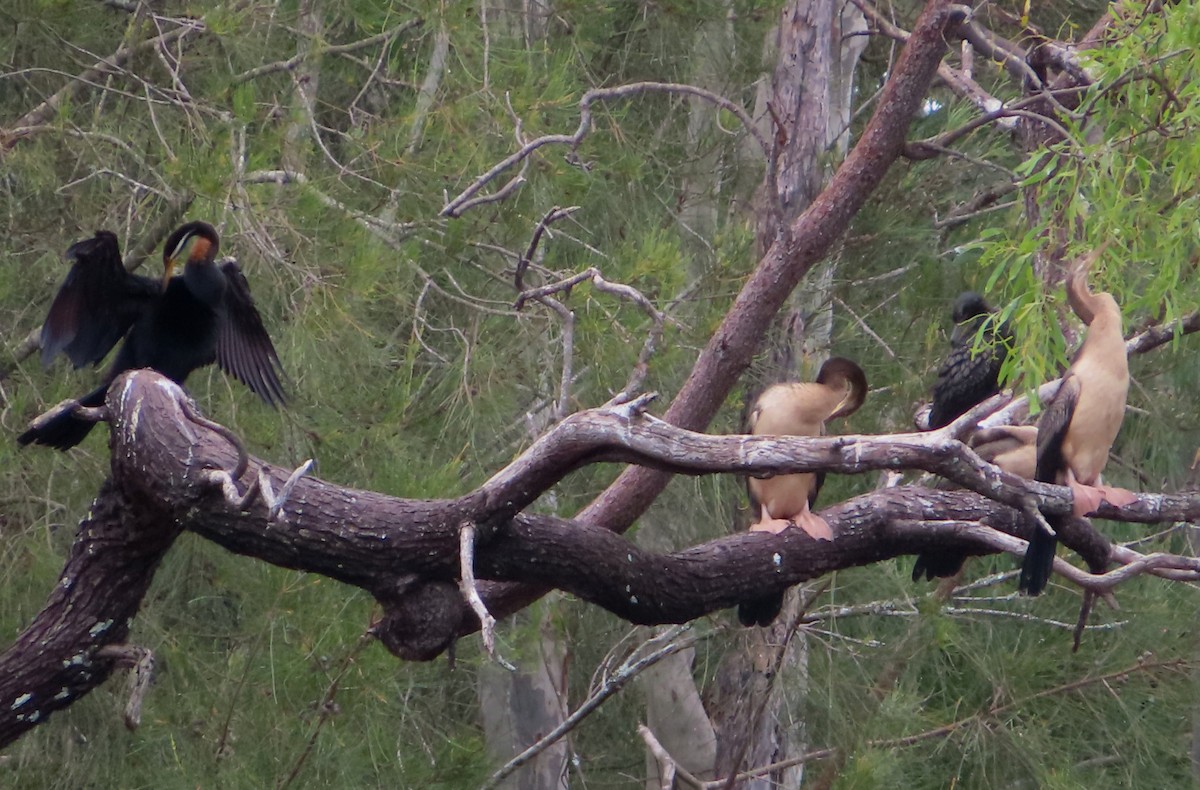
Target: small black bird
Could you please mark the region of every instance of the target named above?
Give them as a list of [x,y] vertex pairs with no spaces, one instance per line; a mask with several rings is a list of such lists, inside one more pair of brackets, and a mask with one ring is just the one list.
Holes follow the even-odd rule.
[[[990,318],[991,309],[981,295],[975,292],[964,292],[955,299],[952,316],[955,326],[951,335],[951,351],[940,368],[932,392],[933,399],[929,417],[929,430],[937,429],[949,424],[976,405],[999,392],[999,373],[1014,339],[1008,323],[998,326],[993,320],[986,331],[982,348],[975,350],[975,344],[981,325]],[[927,551],[917,556],[912,573],[913,581],[953,576],[961,569],[965,556],[957,552]]]
[[[285,403],[281,363],[256,309],[245,278],[234,260],[218,265],[219,235],[209,223],[190,222],[173,231],[163,248],[164,274],[161,282],[125,271],[116,235],[100,230],[93,238],[73,244],[66,254],[74,263],[53,302],[42,330],[43,364],[63,351],[76,367],[99,362],[123,335],[125,339],[101,385],[78,400],[81,406],[101,406],[109,385],[121,372],[150,367],[182,385],[191,371],[214,362],[246,385],[272,407]],[[94,425],[67,410],[32,426],[17,438],[20,445],[35,443],[66,450],[82,441]],[[179,260],[185,261],[181,275],[172,276]]]

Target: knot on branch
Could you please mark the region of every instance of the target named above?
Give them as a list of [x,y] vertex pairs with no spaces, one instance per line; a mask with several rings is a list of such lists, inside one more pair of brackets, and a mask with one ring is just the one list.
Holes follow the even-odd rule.
[[376,593],[376,598],[384,608],[383,617],[371,627],[371,632],[390,653],[403,660],[418,661],[431,661],[446,651],[455,641],[469,612],[458,586],[450,581],[413,581],[401,592]]

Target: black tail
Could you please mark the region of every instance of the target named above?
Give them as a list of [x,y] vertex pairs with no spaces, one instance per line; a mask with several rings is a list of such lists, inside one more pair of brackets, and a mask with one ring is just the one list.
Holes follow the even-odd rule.
[[737,609],[738,621],[745,627],[759,626],[764,627],[768,626],[774,621],[781,611],[784,600],[784,593],[778,593],[740,604]]
[[924,578],[930,582],[935,578],[947,578],[957,575],[962,568],[967,556],[963,553],[946,550],[928,550],[916,556],[912,574],[912,582],[920,582]]
[[[90,432],[96,423],[75,416],[73,404],[43,419],[39,418],[23,433],[17,439],[19,445],[40,444],[64,451],[78,445]],[[79,399],[79,405],[87,407],[95,407],[103,404],[108,387],[107,383]]]
[[[1031,596],[1040,595],[1045,589],[1050,578],[1057,545],[1057,538],[1050,536],[1040,524],[1034,524],[1034,530],[1022,563],[1019,584],[1020,591]],[[1057,519],[1047,519],[1053,528],[1058,529]]]

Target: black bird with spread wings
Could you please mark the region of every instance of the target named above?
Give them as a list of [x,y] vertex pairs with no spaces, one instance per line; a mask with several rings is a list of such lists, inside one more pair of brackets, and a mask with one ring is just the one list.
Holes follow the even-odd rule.
[[[232,260],[218,264],[219,236],[214,228],[206,222],[190,222],[176,229],[167,239],[163,254],[165,272],[161,282],[125,271],[116,236],[106,230],[71,246],[66,255],[74,263],[52,304],[42,330],[42,361],[46,364],[58,353],[64,353],[76,367],[98,363],[122,337],[126,338],[100,386],[77,401],[80,406],[101,406],[109,385],[121,372],[150,367],[182,385],[191,371],[215,362],[274,407],[285,403],[282,366],[259,315],[240,267]],[[66,450],[82,441],[95,423],[75,417],[73,405],[36,422],[17,439],[21,445],[35,443]],[[183,273],[173,276],[179,261],[183,261]]]
[[[1000,391],[999,374],[1013,340],[1013,334],[1007,323],[998,326],[994,319],[984,332],[983,347],[976,350],[976,341],[982,325],[990,319],[991,308],[979,293],[968,291],[959,295],[953,306],[952,315],[955,325],[951,335],[951,351],[940,368],[932,393],[932,404],[929,416],[929,429],[934,430],[949,424],[976,405]],[[965,556],[957,551],[925,551],[916,558],[912,575],[913,581],[954,576],[962,566]]]

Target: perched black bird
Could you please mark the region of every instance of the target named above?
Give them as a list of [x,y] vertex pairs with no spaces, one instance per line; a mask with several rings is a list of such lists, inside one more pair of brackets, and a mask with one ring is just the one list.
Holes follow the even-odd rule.
[[951,351],[939,370],[932,392],[933,399],[929,419],[929,429],[944,427],[976,405],[999,391],[999,374],[1007,355],[1007,347],[1012,344],[1013,336],[1007,322],[996,329],[994,321],[985,336],[983,345],[976,353],[975,343],[980,327],[990,317],[991,309],[980,294],[973,292],[963,292],[955,301],[952,314],[955,325],[951,337]]
[[[125,339],[101,385],[78,400],[81,406],[101,406],[109,385],[122,371],[151,367],[181,385],[193,370],[215,362],[274,407],[285,403],[281,364],[252,300],[247,283],[236,262],[215,263],[220,240],[213,226],[203,222],[190,222],[173,231],[163,248],[164,275],[161,282],[126,272],[115,235],[101,230],[94,238],[74,244],[67,252],[74,263],[52,305],[42,331],[44,363],[62,350],[77,367],[100,361],[123,335]],[[38,443],[65,450],[84,440],[94,423],[75,417],[70,408],[32,426],[17,438],[20,445]],[[180,260],[185,261],[182,274],[172,276]]]
[[[993,321],[983,339],[983,346],[976,352],[975,346],[981,325],[990,318],[991,309],[981,295],[975,292],[964,292],[955,299],[952,314],[955,325],[951,335],[951,351],[940,368],[932,392],[933,400],[929,416],[929,430],[937,429],[949,424],[976,405],[999,392],[999,374],[1014,338],[1008,323],[998,326]],[[913,581],[953,576],[959,571],[966,557],[958,552],[927,551],[917,556],[912,575]]]

